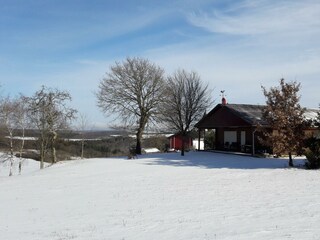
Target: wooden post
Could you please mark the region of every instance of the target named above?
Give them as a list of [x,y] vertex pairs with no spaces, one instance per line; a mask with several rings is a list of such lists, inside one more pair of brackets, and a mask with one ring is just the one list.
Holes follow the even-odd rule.
[[255,132],[258,130],[254,129],[252,133],[252,154],[254,157],[255,153]]
[[200,143],[201,131],[199,127],[198,132],[198,151],[200,151]]

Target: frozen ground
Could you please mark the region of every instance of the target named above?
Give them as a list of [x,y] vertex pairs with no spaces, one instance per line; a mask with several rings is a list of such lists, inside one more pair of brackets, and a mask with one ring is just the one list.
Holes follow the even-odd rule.
[[142,158],[130,160],[118,158],[80,160],[60,163],[40,171],[31,168],[20,176],[0,177],[0,239],[9,240],[36,240],[41,239],[60,240],[75,239],[79,240],[140,239],[147,240],[168,239],[239,239],[243,240],[254,239],[320,239],[320,172],[293,168],[287,168],[287,160],[279,159],[264,159],[204,152],[192,152],[181,158],[178,153],[158,154],[146,155]]

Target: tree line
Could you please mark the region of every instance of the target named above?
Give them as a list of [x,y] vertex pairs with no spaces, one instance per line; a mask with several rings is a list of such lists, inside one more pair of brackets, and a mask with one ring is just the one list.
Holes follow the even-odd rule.
[[[71,96],[67,91],[63,91],[42,86],[40,90],[36,91],[33,95],[29,97],[22,95],[22,94],[14,98],[8,97],[1,99],[0,106],[0,113],[1,127],[7,136],[7,139],[9,147],[9,152],[2,157],[2,161],[9,161],[10,167],[10,177],[12,174],[12,169],[15,158],[14,150],[18,148],[19,154],[19,171],[21,171],[22,161],[22,153],[24,148],[25,138],[25,129],[35,129],[38,131],[39,135],[37,142],[37,146],[40,158],[40,169],[44,168],[44,162],[46,157],[50,158],[52,164],[57,162],[55,145],[59,130],[66,129],[69,125],[71,121],[75,118],[76,110],[67,106],[67,103],[71,101]],[[19,132],[20,141],[15,141],[16,133]]]
[[[185,139],[187,134],[204,115],[213,102],[208,84],[203,83],[199,75],[195,72],[182,69],[176,70],[172,75],[166,75],[164,69],[146,59],[137,58],[128,58],[111,66],[104,79],[102,79],[95,94],[97,99],[97,106],[107,115],[111,114],[121,121],[123,126],[128,126],[135,131],[136,139],[134,154],[141,154],[142,135],[148,125],[178,133]],[[30,97],[22,95],[14,98],[7,97],[0,100],[0,117],[2,128],[8,136],[9,151],[4,160],[9,161],[11,166],[10,175],[12,175],[12,167],[14,162],[14,135],[19,129],[22,139],[15,148],[19,150],[19,170],[21,168],[25,129],[38,129],[39,135],[37,143],[40,159],[40,168],[44,168],[44,161],[49,158],[52,164],[57,162],[56,152],[55,148],[59,130],[67,129],[77,116],[77,110],[67,106],[72,99],[69,92],[43,86]],[[301,85],[296,82],[287,83],[281,78],[280,86],[268,89],[261,87],[266,98],[266,107],[263,113],[263,117],[271,128],[277,131],[276,135],[268,130],[264,132],[264,143],[272,146],[275,153],[280,153],[285,150],[289,153],[289,165],[292,166],[292,152],[298,152],[302,148],[304,139],[303,130],[306,122],[303,116],[305,109],[300,106],[298,93]],[[307,153],[315,159],[316,165],[320,167],[319,154],[319,140],[315,140],[309,145]],[[81,129],[86,128],[87,120],[84,115],[79,115]],[[83,158],[84,141],[81,141],[81,155]],[[184,155],[184,143],[180,154]],[[320,114],[318,118],[319,127],[320,118]]]
[[[135,131],[136,139],[135,154],[141,154],[141,143],[143,134],[147,125],[152,125],[180,133],[185,137],[190,129],[199,119],[210,105],[211,101],[208,85],[202,83],[199,75],[195,72],[188,72],[184,70],[178,70],[171,76],[166,77],[163,69],[145,58],[128,58],[120,63],[116,62],[101,82],[96,93],[98,107],[107,114],[115,114],[124,126],[129,126]],[[25,96],[21,94],[17,97],[10,97],[2,98],[0,104],[0,113],[1,127],[7,136],[9,151],[1,159],[10,163],[10,175],[12,175],[12,168],[15,160],[15,151],[19,150],[19,168],[21,172],[22,156],[26,129],[37,129],[39,136],[36,142],[39,154],[40,168],[44,168],[44,162],[50,160],[52,164],[57,162],[56,151],[56,141],[60,130],[67,129],[77,116],[77,110],[67,106],[72,100],[69,92],[43,86],[31,96]],[[81,113],[78,117],[81,130],[86,127],[87,120]],[[84,141],[81,141],[81,155],[83,158]],[[18,142],[14,140],[18,131],[21,138]]]
[[[110,69],[105,78],[101,81],[96,94],[98,101],[98,105],[103,112],[107,114],[115,114],[122,120],[123,124],[133,126],[136,133],[136,141],[135,154],[141,154],[141,140],[147,124],[153,124],[160,128],[164,128],[182,135],[182,138],[186,138],[188,131],[193,128],[194,124],[202,117],[212,102],[208,85],[203,83],[199,75],[195,72],[181,69],[176,71],[171,76],[165,76],[164,70],[160,67],[146,59],[140,58],[128,58],[121,62],[117,62]],[[182,147],[181,155],[184,155],[184,143]]]

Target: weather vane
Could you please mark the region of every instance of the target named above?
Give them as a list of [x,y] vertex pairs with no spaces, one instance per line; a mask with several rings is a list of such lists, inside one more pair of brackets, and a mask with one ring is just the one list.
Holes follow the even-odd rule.
[[220,90],[222,98],[221,101],[222,105],[226,105],[227,103],[227,101],[225,97],[227,95],[223,94],[225,93],[225,90],[221,90],[221,92]]

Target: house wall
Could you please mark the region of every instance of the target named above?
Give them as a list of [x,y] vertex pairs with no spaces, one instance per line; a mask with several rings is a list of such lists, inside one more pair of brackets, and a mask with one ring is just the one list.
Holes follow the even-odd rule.
[[[219,104],[195,125],[201,131],[208,129],[215,129],[215,144],[214,149],[221,150],[252,152],[256,153],[261,151],[270,153],[272,151],[271,147],[265,146],[262,145],[262,141],[259,140],[264,138],[262,132],[255,131],[257,123],[266,128],[268,124],[261,120],[261,114],[262,106],[254,105],[238,105],[234,104],[226,105]],[[306,136],[314,136],[320,138],[319,130],[316,130],[311,127],[310,129],[305,129]],[[235,137],[231,137],[232,133],[229,132],[229,137],[224,134],[228,131],[236,131],[236,142]]]
[[[238,128],[216,128],[216,144],[215,148],[218,150],[231,150],[236,151],[251,152],[252,150],[252,145],[253,141],[252,136],[253,132],[253,128],[240,127]],[[225,134],[226,130],[227,132],[234,131],[236,132],[236,142],[232,143],[226,144]],[[255,137],[255,146],[259,146],[258,134],[256,131],[254,135]],[[245,135],[244,144],[241,144],[241,132],[245,132]]]

